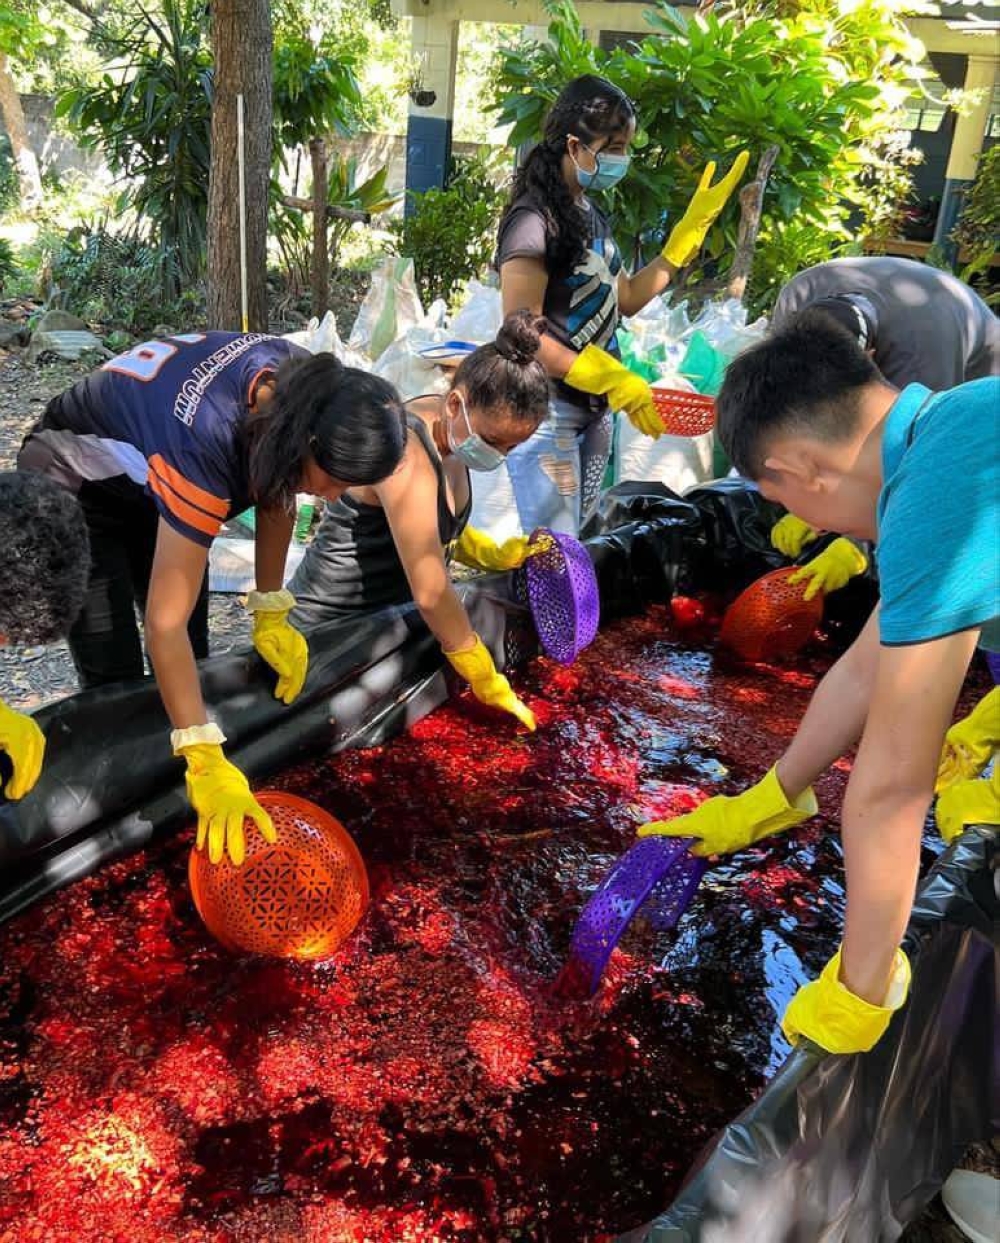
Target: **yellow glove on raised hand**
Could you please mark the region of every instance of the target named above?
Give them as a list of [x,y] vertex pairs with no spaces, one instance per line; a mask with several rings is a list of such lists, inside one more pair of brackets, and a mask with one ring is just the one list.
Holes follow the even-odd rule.
[[703,856],[732,853],[748,846],[767,836],[781,832],[802,822],[818,812],[818,806],[811,787],[803,792],[794,804],[789,803],[777,777],[776,766],[772,768],[761,781],[737,796],[716,796],[706,801],[691,812],[669,821],[655,821],[642,825],[636,833],[641,837],[660,835],[675,837],[693,837],[699,839],[691,848],[691,854]]
[[274,696],[288,705],[300,694],[307,673],[309,656],[307,643],[303,635],[287,621],[288,614],[297,602],[290,591],[283,589],[275,592],[249,592],[247,607],[254,615],[252,642],[257,652],[278,675]]
[[935,819],[942,838],[947,844],[963,832],[965,827],[973,824],[1000,825],[1000,763],[998,763],[989,779],[973,779],[956,782],[944,790],[938,797],[935,809]]
[[13,801],[21,799],[34,787],[40,775],[45,751],[45,736],[33,718],[10,708],[0,700],[0,749],[8,754],[13,768],[13,773],[4,790],[6,798]]
[[505,571],[519,567],[536,550],[530,547],[528,536],[513,537],[499,544],[483,532],[466,525],[452,548],[456,559],[465,565],[488,571]]
[[220,743],[225,740],[217,726],[207,725],[171,732],[174,754],[183,756],[187,764],[186,785],[189,800],[197,814],[196,849],[203,850],[207,841],[210,863],[218,864],[226,851],[235,867],[241,866],[245,856],[244,817],[253,820],[266,841],[273,844],[278,839],[271,818],[254,797],[243,773],[224,757]]
[[820,533],[809,524],[789,513],[779,520],[772,528],[770,538],[772,546],[788,558],[796,558],[801,552],[804,546],[818,538]]
[[820,591],[828,593],[842,588],[854,577],[864,572],[868,565],[867,557],[853,542],[843,537],[839,537],[813,559],[788,578],[789,585],[805,581],[806,585],[803,598],[808,602]]
[[564,378],[566,384],[592,395],[606,396],[613,411],[622,410],[639,431],[655,439],[663,434],[664,426],[655,409],[649,384],[640,376],[632,372],[610,354],[594,345],[587,345],[578,356]]
[[904,1004],[910,987],[910,965],[904,951],[897,949],[889,986],[883,1005],[874,1005],[851,993],[840,981],[841,951],[837,952],[823,970],[819,978],[801,987],[789,1003],[781,1022],[786,1039],[794,1046],[803,1035],[830,1053],[847,1054],[869,1051],[885,1033],[893,1013]]
[[713,187],[711,183],[717,169],[714,160],[706,166],[698,186],[683,216],[671,232],[662,251],[662,257],[676,268],[681,268],[690,263],[702,245],[709,230],[727,202],[743,175],[749,159],[749,153],[745,151],[739,154],[729,172]]
[[1000,748],[1000,686],[995,686],[968,715],[957,722],[947,731],[939,765],[935,788],[939,792],[956,782],[977,777],[987,765],[995,749]]
[[514,693],[507,679],[496,670],[492,657],[479,636],[475,634],[475,645],[468,649],[443,653],[456,672],[468,682],[474,695],[480,702],[512,714],[532,732],[536,730],[536,721],[533,713]]

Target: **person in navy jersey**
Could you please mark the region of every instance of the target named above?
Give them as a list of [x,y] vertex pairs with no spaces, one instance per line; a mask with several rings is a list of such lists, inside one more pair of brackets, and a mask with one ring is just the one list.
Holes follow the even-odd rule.
[[301,690],[308,666],[307,641],[286,619],[296,601],[283,587],[285,561],[293,527],[295,494],[301,491],[335,500],[349,487],[378,483],[396,469],[406,444],[405,416],[396,392],[384,380],[265,334],[204,333],[178,335],[137,345],[52,400],[20,449],[18,470],[40,472],[77,494],[87,524],[93,559],[86,600],[68,640],[83,687],[143,676],[144,662],[135,609],[142,611],[147,652],[172,725],[172,749],[186,759],[188,792],[199,818],[198,841],[217,863],[226,849],[236,864],[244,858],[243,818],[249,815],[270,841],[272,824],[250,792],[245,778],[222,754],[223,734],[206,716],[195,661],[208,654],[207,573],[208,550],[226,518],[256,505],[256,586],[247,603],[254,614],[254,646],[277,674],[275,695],[289,704]]

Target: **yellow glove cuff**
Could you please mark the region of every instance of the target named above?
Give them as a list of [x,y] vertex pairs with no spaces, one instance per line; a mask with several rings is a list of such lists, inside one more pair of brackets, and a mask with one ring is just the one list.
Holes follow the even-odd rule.
[[978,742],[995,747],[1000,746],[1000,684],[985,695],[966,718],[964,724],[975,728]]
[[285,588],[277,591],[265,592],[254,590],[249,593],[247,600],[247,608],[249,612],[274,613],[286,613],[292,610],[297,602],[293,594]]
[[220,745],[226,741],[226,737],[218,725],[212,722],[206,724],[171,730],[170,741],[173,753],[176,757],[187,747],[206,744],[211,745]]
[[622,372],[627,372],[627,368],[610,354],[595,345],[587,345],[576,358],[564,377],[564,382],[574,388],[592,395],[604,395]]
[[818,813],[818,804],[811,786],[802,792],[793,803],[789,801],[780,783],[776,764],[768,772],[764,778],[743,797],[747,799],[748,810],[752,815],[754,827],[750,842],[756,842],[762,838],[795,826]]
[[472,685],[496,674],[496,668],[492,656],[479,635],[475,634],[475,644],[468,649],[443,653],[459,675]]

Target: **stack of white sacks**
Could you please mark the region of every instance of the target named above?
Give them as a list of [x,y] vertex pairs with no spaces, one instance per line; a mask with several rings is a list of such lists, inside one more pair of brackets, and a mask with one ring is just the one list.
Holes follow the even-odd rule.
[[[288,336],[313,352],[333,352],[347,364],[364,367],[393,382],[405,400],[423,394],[448,391],[448,374],[423,353],[453,341],[483,344],[493,340],[503,318],[499,289],[472,280],[461,308],[449,322],[446,305],[439,300],[424,312],[416,288],[411,260],[392,257],[377,269],[346,346],[340,339],[331,313],[321,321],[313,320],[306,330]],[[688,316],[686,301],[673,307],[661,297],[625,324],[640,356],[655,351],[665,359],[657,382],[665,387],[687,390],[694,388],[678,371],[694,332],[700,330],[712,346],[729,358],[761,338],[767,326],[763,318],[747,326],[745,310],[735,299],[706,306],[693,322]],[[664,436],[655,441],[635,430],[626,418],[616,419],[613,465],[613,481],[656,481],[680,494],[712,477],[713,432],[694,438]],[[470,522],[499,542],[521,531],[507,467],[495,471],[473,473],[473,507]]]

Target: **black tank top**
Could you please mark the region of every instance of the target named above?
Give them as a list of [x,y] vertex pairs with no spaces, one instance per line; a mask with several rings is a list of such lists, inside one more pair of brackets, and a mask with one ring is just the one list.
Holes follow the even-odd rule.
[[[310,626],[348,614],[411,602],[411,592],[383,507],[360,502],[347,493],[335,502],[327,502],[322,520],[302,562],[289,585],[298,603],[290,618],[294,624]],[[417,437],[434,468],[438,484],[437,500],[439,537],[445,550],[464,530],[471,508],[471,484],[468,499],[459,514],[454,515],[449,508],[443,462],[422,419],[408,413],[406,426]]]

